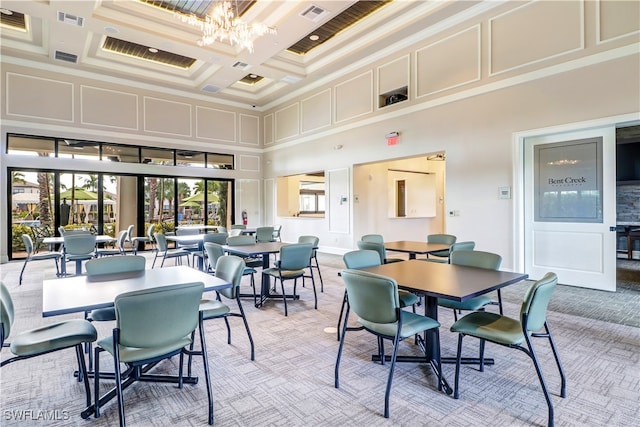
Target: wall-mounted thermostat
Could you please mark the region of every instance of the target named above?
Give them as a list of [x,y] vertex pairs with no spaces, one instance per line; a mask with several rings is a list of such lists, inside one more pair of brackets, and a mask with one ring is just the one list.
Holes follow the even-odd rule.
[[499,199],[511,199],[511,187],[499,187]]

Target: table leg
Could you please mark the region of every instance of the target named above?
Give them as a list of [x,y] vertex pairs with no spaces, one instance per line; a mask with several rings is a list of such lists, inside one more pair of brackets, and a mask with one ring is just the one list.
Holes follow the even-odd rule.
[[[261,275],[261,291],[260,298],[255,307],[261,307],[265,301],[272,298],[280,300],[282,299],[282,295],[278,294],[272,294],[270,288],[270,278],[272,277],[267,274],[263,273]],[[269,268],[270,256],[269,252],[262,255],[263,259],[262,272]],[[285,294],[285,298],[293,299],[295,300],[299,299],[299,295]]]

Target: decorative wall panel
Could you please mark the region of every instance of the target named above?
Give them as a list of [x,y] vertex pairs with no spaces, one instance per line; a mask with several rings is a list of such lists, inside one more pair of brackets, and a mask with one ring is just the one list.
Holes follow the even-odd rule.
[[345,169],[327,170],[326,177],[327,186],[329,194],[327,198],[327,204],[329,223],[329,231],[336,233],[349,233],[350,227],[350,202],[351,204],[349,169]]
[[275,112],[275,140],[280,141],[284,139],[296,136],[299,134],[300,123],[299,112],[299,103],[295,103]]
[[244,171],[253,171],[258,172],[261,170],[260,165],[260,156],[244,155],[238,155],[238,169]]
[[191,104],[169,101],[161,99],[149,97],[144,97],[144,131],[189,137],[192,135],[191,128]]
[[378,93],[381,94],[396,90],[403,87],[407,87],[409,84],[409,56],[407,55],[385,64],[378,67]]
[[326,127],[331,125],[331,89],[326,90],[301,101],[301,112],[302,132],[304,133]]
[[70,83],[19,74],[7,73],[6,80],[6,110],[8,116],[18,116],[52,120],[66,122],[74,122],[74,86]]
[[202,107],[196,107],[196,134],[198,138],[215,140],[236,143],[236,114],[233,112],[221,110]]
[[274,118],[273,114],[269,114],[264,117],[264,145],[270,145],[274,143]]
[[137,130],[139,125],[138,120],[138,97],[134,94],[124,92],[109,90],[88,86],[80,86],[81,123],[127,129]]
[[239,114],[239,142],[244,144],[259,145],[260,133],[259,125],[260,119],[258,116],[249,115],[243,114]]
[[584,45],[583,27],[584,9],[582,1],[534,1],[489,20],[490,75],[496,74],[571,52],[582,49]]
[[597,18],[597,25],[599,29],[598,36],[598,42],[604,42],[640,32],[640,1],[609,1],[599,0],[597,8],[598,15]]
[[337,123],[373,112],[373,71],[369,71],[335,86],[335,120]]
[[417,98],[460,86],[481,79],[480,26],[478,25],[446,38],[416,51],[416,94]]

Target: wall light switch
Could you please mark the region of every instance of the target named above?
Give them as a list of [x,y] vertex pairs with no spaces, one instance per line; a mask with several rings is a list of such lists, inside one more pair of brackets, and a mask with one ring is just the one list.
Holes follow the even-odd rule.
[[499,187],[499,199],[511,199],[511,187],[507,187]]

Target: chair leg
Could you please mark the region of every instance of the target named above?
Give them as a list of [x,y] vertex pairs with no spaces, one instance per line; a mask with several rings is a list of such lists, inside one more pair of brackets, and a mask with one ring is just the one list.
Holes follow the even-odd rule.
[[[282,295],[284,306],[285,316],[288,316],[287,305],[286,297],[284,287],[284,283],[282,277],[280,277],[280,281],[281,285]],[[294,295],[295,293],[295,278],[294,280]]]
[[254,298],[254,306],[257,306],[257,296],[255,286],[255,278],[253,273],[251,273],[250,284],[251,284]]
[[528,334],[524,334],[525,338],[529,351],[527,352],[524,348],[520,347],[520,348],[527,353],[532,360],[541,385],[543,390],[544,395],[548,408],[548,427],[553,427],[554,423],[554,411],[553,404],[551,399],[544,379],[543,374],[541,369],[530,338]]
[[322,294],[324,292],[323,281],[316,254],[315,253],[313,257],[315,261],[315,268],[317,269],[319,277],[321,284],[321,290]]
[[[200,337],[203,360],[204,369],[207,389],[208,403],[208,424],[213,426],[214,422],[213,399],[212,392],[209,369],[208,359],[204,334],[200,332]],[[203,325],[202,312],[199,315],[199,327],[202,332]]]
[[545,328],[552,350],[558,369],[561,379],[561,392],[560,394],[562,398],[566,398],[566,379],[564,371],[562,367],[557,349],[549,328],[547,323],[545,321]]
[[78,375],[82,377],[83,379],[85,390],[87,402],[87,406],[91,406],[91,396],[86,366],[83,351],[82,344],[75,345],[76,354],[78,361],[79,368],[80,370]]
[[455,399],[459,399],[459,381],[461,361],[463,334],[459,334],[458,339],[458,343],[456,361],[455,375],[454,384],[454,392],[453,396]]
[[[315,280],[313,272],[313,268],[310,268],[310,277],[312,281],[312,285],[314,294],[314,307],[317,311],[318,306],[317,301],[317,295],[315,283]],[[304,281],[304,277],[303,275],[303,279]]]
[[95,367],[94,372],[94,414],[95,418],[100,418],[100,391],[99,382],[100,378],[99,371],[100,373],[99,366],[99,354],[101,351],[100,347],[96,346],[94,352]]
[[249,339],[251,348],[251,360],[254,361],[255,359],[254,343],[252,337],[246,317],[242,304],[240,300],[239,293],[236,297],[236,299],[242,319]]
[[480,339],[479,348],[479,370],[480,372],[484,372],[484,355],[485,345],[486,341],[484,339]]
[[114,343],[114,368],[116,384],[116,391],[118,403],[119,418],[121,427],[125,427],[125,416],[124,411],[123,392],[122,385],[120,368],[119,347],[119,333],[117,329],[114,329],[113,337]]
[[230,326],[228,320],[228,319],[225,315],[224,320],[227,329],[228,341],[229,346],[231,343],[231,331]]
[[340,331],[342,319],[345,307],[345,305],[348,305],[348,296],[346,290],[345,291],[342,304],[342,306],[341,307],[336,330],[337,334],[337,340],[340,341]]
[[500,315],[503,315],[503,307],[502,300],[501,291],[499,288],[497,291],[498,298],[499,312]]
[[378,337],[378,352],[380,359],[381,366],[386,364],[385,357],[384,344],[384,340],[380,337]]
[[384,417],[389,419],[389,406],[390,394],[392,385],[393,377],[396,361],[398,346],[400,341],[399,334],[399,330],[395,337],[393,341],[393,349],[391,359],[391,364],[386,388],[385,397],[385,402]]
[[347,304],[342,332],[340,335],[340,340],[335,369],[334,374],[334,387],[339,389],[339,367],[346,333],[349,314],[350,308],[348,304]]
[[23,284],[22,283],[23,274],[25,270],[27,264],[29,260],[28,256],[26,260],[25,258],[25,261],[22,267],[19,278],[19,285]]

